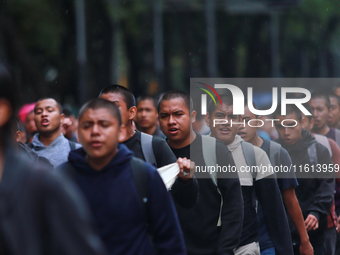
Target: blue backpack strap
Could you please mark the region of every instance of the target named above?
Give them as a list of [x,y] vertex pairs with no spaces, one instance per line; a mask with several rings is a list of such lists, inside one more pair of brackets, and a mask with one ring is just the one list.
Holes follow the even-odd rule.
[[133,178],[139,197],[140,205],[141,205],[144,218],[146,225],[149,226],[149,223],[150,219],[149,219],[147,206],[148,200],[148,195],[150,183],[150,179],[146,168],[145,162],[139,158],[133,157],[130,162],[131,164],[131,169]]
[[141,132],[141,146],[145,161],[157,167],[157,164],[153,149],[152,144],[152,142],[153,136],[145,133]]

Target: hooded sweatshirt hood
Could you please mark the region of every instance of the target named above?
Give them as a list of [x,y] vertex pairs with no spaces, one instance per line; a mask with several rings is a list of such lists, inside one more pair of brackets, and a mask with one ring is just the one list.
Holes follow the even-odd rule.
[[236,135],[234,140],[231,144],[227,145],[228,149],[232,152],[240,145],[243,140],[239,135]]
[[289,151],[299,151],[307,149],[310,145],[317,142],[315,139],[307,130],[303,129],[302,130],[302,138],[295,144],[291,146],[288,146],[283,143],[282,139],[278,138],[277,140],[283,147]]
[[87,162],[86,159],[86,153],[84,149],[80,148],[76,150],[70,152],[68,159],[70,163],[78,169],[84,172],[90,173],[94,173],[95,174],[99,172],[106,171],[112,167],[116,168],[130,162],[133,156],[133,152],[132,152],[123,144],[119,144],[117,153],[109,163],[109,164],[99,171],[94,170]]

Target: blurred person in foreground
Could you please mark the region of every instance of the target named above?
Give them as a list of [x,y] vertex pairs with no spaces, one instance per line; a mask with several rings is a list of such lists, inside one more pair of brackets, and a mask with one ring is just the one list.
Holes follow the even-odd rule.
[[0,254],[24,255],[73,255],[77,254],[88,255],[105,255],[106,253],[100,240],[94,233],[89,223],[89,212],[80,194],[68,181],[47,171],[43,165],[33,164],[22,154],[15,149],[13,127],[15,123],[13,118],[16,108],[15,89],[8,71],[4,65],[0,63],[0,190]]

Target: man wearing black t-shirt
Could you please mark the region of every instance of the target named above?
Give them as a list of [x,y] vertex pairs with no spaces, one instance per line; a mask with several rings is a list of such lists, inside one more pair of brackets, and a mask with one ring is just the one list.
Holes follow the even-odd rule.
[[[230,173],[222,179],[218,172],[216,185],[208,173],[201,173],[203,178],[198,178],[199,188],[199,199],[197,205],[190,209],[183,209],[176,204],[177,210],[189,255],[199,255],[234,254],[233,250],[237,247],[241,233],[243,216],[243,203],[240,184],[238,178],[237,173]],[[158,108],[160,124],[162,131],[166,135],[168,144],[177,157],[185,157],[190,159],[195,162],[196,167],[205,167],[208,165],[204,160],[202,145],[202,136],[192,130],[192,123],[195,119],[196,112],[188,110],[192,107],[192,102],[189,96],[182,92],[178,91],[171,91],[164,94],[161,98],[158,104]],[[223,166],[235,166],[230,152],[225,145],[216,140],[216,160],[218,165]]]
[[120,141],[127,146],[130,150],[134,152],[135,157],[140,158],[154,165],[158,168],[177,162],[180,168],[179,178],[176,180],[171,189],[171,193],[175,201],[185,208],[193,207],[196,204],[198,196],[198,187],[197,180],[192,178],[193,176],[193,167],[190,171],[190,161],[186,159],[177,159],[167,144],[165,140],[157,137],[152,137],[151,142],[152,146],[148,146],[156,162],[149,162],[145,156],[146,154],[142,147],[142,132],[133,129],[132,120],[135,116],[137,111],[135,98],[131,91],[124,87],[119,85],[111,85],[104,88],[100,93],[99,97],[106,100],[113,102],[119,107],[122,117],[122,122],[125,128],[125,137]]

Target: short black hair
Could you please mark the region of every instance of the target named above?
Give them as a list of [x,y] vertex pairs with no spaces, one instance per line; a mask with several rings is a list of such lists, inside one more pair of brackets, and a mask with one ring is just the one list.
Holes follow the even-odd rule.
[[182,98],[186,106],[190,113],[194,110],[193,107],[193,102],[190,96],[186,93],[182,91],[177,90],[173,90],[163,94],[158,101],[157,106],[157,110],[159,113],[160,109],[160,104],[164,101],[165,101],[173,99]]
[[[221,102],[226,105],[228,106],[233,105],[233,97],[230,91],[228,91],[225,93],[220,95]],[[208,105],[208,110],[210,117],[215,110],[216,110],[216,106],[214,100],[211,99]],[[217,100],[217,97],[214,97],[215,101]]]
[[273,114],[273,118],[276,119],[278,115],[279,116],[285,116],[291,114],[295,114],[295,117],[296,115],[298,121],[301,123],[302,119],[302,113],[300,109],[294,104],[289,104],[287,105],[286,106],[286,115],[282,115],[281,112],[281,105],[279,105]]
[[102,108],[109,110],[111,114],[118,122],[119,126],[122,124],[121,114],[119,109],[117,105],[114,103],[100,98],[96,98],[89,101],[82,106],[79,112],[78,119],[79,120],[83,117],[84,113],[89,109],[97,110],[98,109],[104,109]]
[[101,95],[110,93],[117,94],[121,94],[123,97],[125,104],[126,102],[127,109],[129,109],[134,106],[136,106],[136,102],[135,97],[131,91],[125,87],[117,84],[115,84],[107,86],[100,91],[99,96],[100,97]]
[[340,97],[338,97],[338,96],[334,94],[330,94],[329,97],[330,98],[335,98],[337,100],[338,104],[339,108],[340,106]]
[[320,99],[324,99],[326,103],[326,107],[328,108],[328,111],[331,107],[329,96],[326,96],[328,95],[321,92],[313,92],[311,95],[311,99],[315,99],[319,98]]
[[34,109],[34,113],[36,112],[36,108],[38,103],[44,100],[51,99],[56,101],[57,107],[59,111],[60,114],[63,114],[63,108],[61,104],[56,100],[54,98],[46,97],[44,98],[40,98],[36,103]]
[[157,101],[154,97],[147,95],[141,95],[143,96],[139,96],[137,99],[137,106],[139,102],[147,100],[151,101],[156,109],[157,109]]
[[72,116],[75,116],[72,111],[71,108],[67,107],[63,107],[63,114],[64,114],[66,118],[68,118]]

